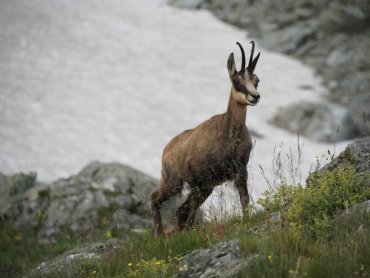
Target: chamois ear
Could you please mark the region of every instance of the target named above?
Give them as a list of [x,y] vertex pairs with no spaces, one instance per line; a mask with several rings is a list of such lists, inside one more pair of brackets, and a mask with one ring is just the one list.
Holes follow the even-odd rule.
[[230,76],[231,78],[236,72],[236,68],[234,59],[234,55],[232,52],[229,56],[227,64],[227,68]]

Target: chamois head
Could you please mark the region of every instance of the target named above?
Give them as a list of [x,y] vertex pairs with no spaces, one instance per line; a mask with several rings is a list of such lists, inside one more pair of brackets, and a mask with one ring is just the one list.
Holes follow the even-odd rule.
[[245,105],[249,105],[253,106],[257,104],[260,98],[260,95],[257,90],[259,79],[254,73],[255,68],[257,63],[260,56],[260,52],[255,58],[253,58],[255,45],[254,41],[251,41],[252,47],[248,65],[245,69],[245,56],[244,49],[238,41],[237,43],[240,48],[242,56],[242,65],[240,71],[236,71],[236,69],[233,52],[231,53],[228,59],[227,67],[232,85],[232,95],[238,103]]

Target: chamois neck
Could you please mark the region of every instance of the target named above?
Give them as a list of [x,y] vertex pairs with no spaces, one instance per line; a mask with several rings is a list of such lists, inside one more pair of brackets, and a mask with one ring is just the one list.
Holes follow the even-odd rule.
[[231,91],[229,100],[228,105],[227,111],[225,115],[225,120],[227,130],[230,137],[239,137],[241,133],[241,130],[245,127],[246,117],[247,106],[242,104],[238,103],[233,96],[233,91]]

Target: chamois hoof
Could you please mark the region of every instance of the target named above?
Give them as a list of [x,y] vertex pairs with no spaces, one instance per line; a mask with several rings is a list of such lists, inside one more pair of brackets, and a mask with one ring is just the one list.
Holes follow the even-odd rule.
[[166,239],[169,239],[179,233],[180,233],[180,229],[178,228],[168,228],[167,230],[166,228],[165,235]]
[[163,229],[163,227],[156,227],[154,230],[154,234],[156,238],[163,238],[165,235]]
[[155,231],[154,234],[156,238],[163,238],[165,235],[166,234],[162,231],[164,230],[160,231]]

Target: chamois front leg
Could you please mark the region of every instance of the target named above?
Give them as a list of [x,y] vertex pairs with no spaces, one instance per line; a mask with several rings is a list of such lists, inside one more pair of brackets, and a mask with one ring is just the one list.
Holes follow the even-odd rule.
[[249,195],[247,185],[248,174],[247,172],[246,165],[243,165],[238,171],[234,180],[234,183],[239,193],[240,200],[243,212],[243,222],[247,222],[249,215],[248,211],[249,201]]
[[187,199],[181,206],[176,213],[177,226],[179,230],[181,230],[185,228],[190,228],[193,226],[197,210],[199,208],[212,192],[211,188],[202,189],[199,187],[193,187],[193,188]]
[[190,200],[190,212],[186,222],[186,227],[189,228],[193,226],[196,215],[196,213],[198,209],[210,195],[212,192],[212,188],[207,187],[205,188],[198,188],[198,194]]
[[188,196],[186,201],[180,206],[176,212],[176,216],[177,228],[180,231],[184,229],[189,223],[188,224],[188,219],[191,213],[191,211],[194,211],[194,203],[200,197],[197,189],[196,189],[192,191],[191,191]]

